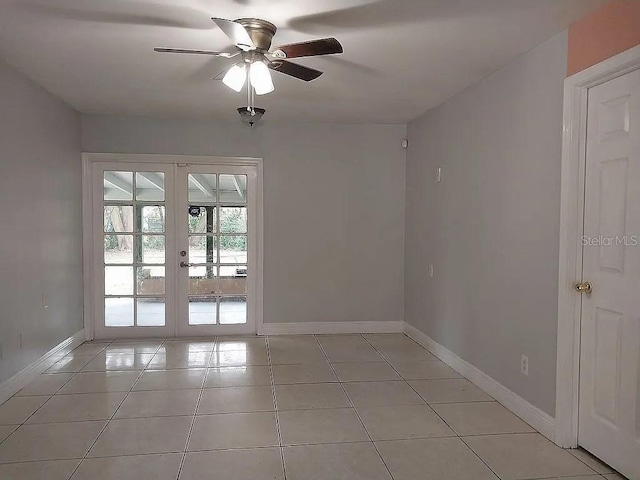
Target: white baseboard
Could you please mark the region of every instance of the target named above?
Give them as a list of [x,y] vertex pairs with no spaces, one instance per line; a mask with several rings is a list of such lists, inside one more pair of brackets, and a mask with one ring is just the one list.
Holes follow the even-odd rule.
[[34,362],[16,374],[0,384],[0,405],[21,390],[21,389],[65,355],[85,341],[85,333],[84,328],[72,336],[66,339],[46,353]]
[[411,338],[452,368],[476,385],[530,425],[552,441],[555,441],[555,419],[503,385],[485,373],[458,356],[419,330],[405,322],[405,333]]
[[304,322],[282,323],[264,323],[259,334],[262,335],[288,335],[311,334],[343,334],[366,333],[402,333],[404,330],[404,322],[400,321],[364,321],[360,322]]

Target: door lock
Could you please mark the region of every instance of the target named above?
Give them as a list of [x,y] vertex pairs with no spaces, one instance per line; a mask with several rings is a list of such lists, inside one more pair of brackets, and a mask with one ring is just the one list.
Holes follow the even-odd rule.
[[584,282],[576,283],[575,288],[577,292],[581,293],[592,294],[592,285],[587,281]]

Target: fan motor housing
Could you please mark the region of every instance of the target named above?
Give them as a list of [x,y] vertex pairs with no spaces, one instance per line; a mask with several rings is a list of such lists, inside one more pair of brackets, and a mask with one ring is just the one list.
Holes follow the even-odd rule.
[[265,20],[254,18],[241,18],[234,21],[245,27],[248,33],[258,50],[264,51],[268,51],[271,46],[272,39],[277,31],[277,27],[273,24]]

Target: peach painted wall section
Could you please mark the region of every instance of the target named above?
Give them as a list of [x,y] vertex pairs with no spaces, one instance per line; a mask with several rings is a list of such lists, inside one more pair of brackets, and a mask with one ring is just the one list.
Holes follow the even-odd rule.
[[623,0],[609,3],[587,15],[570,26],[568,32],[568,51],[567,74],[569,76],[619,53],[640,44],[640,0]]

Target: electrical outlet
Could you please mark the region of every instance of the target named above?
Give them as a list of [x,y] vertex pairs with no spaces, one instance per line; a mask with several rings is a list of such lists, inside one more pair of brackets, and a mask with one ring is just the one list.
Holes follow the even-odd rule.
[[428,270],[430,279],[434,277],[434,268],[433,264],[430,264]]
[[523,354],[521,356],[521,373],[526,376],[528,376],[529,370],[529,360],[527,356]]

